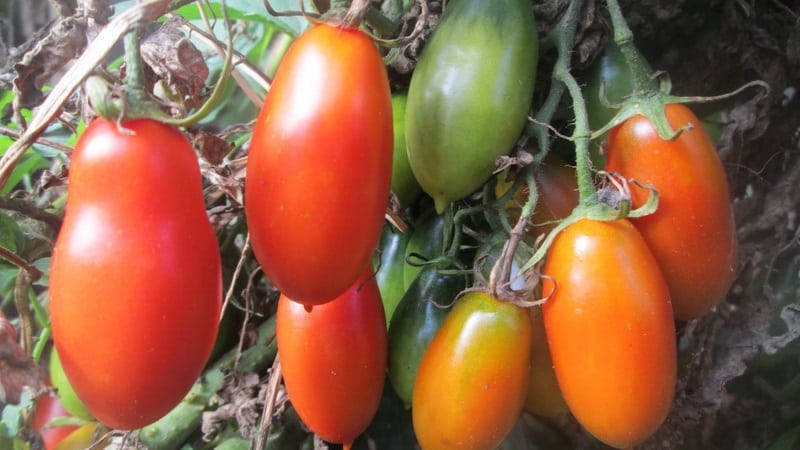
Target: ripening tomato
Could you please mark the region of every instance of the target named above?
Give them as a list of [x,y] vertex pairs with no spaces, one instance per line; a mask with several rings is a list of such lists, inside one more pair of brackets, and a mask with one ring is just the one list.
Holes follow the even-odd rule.
[[422,189],[434,199],[436,210],[440,213],[452,202],[466,197],[481,187],[495,170],[497,157],[509,153],[519,138],[531,106],[538,60],[538,39],[535,20],[530,2],[525,0],[456,0],[448,3],[440,21],[425,46],[410,82],[405,119],[407,149],[411,168]]
[[276,314],[277,343],[285,386],[290,400],[303,422],[317,435],[330,442],[348,445],[368,427],[376,412],[382,395],[387,361],[387,334],[383,309],[377,283],[369,270],[340,296],[326,303],[314,306],[302,305],[281,294]]
[[573,414],[586,430],[605,443],[618,448],[628,448],[643,441],[656,431],[669,411],[675,390],[677,359],[675,330],[668,289],[657,263],[641,235],[628,220],[607,222],[582,219],[570,225],[557,235],[549,250],[543,271],[542,293],[551,297],[543,305],[544,324],[555,373],[564,398]]
[[254,128],[248,160],[245,190],[246,215],[254,252],[266,275],[282,293],[296,301],[312,304],[324,303],[344,292],[370,263],[372,254],[377,246],[389,197],[393,152],[392,109],[388,76],[377,48],[367,35],[358,30],[318,24],[306,31],[290,46],[279,67]]
[[71,433],[79,428],[73,425],[65,426],[50,426],[52,419],[70,417],[70,414],[63,405],[58,397],[46,393],[37,399],[31,418],[31,429],[40,434],[44,442],[46,450],[53,450],[66,437]]
[[501,301],[482,291],[471,291],[457,301],[422,357],[413,390],[412,411],[414,429],[422,450],[455,449],[496,449],[514,425],[522,410],[529,382],[532,333],[530,318],[526,310],[508,302]]
[[195,382],[208,358],[217,333],[222,294],[222,274],[217,239],[206,215],[199,166],[190,142],[176,129],[150,119],[128,120],[120,125],[104,119],[96,119],[84,130],[71,157],[69,188],[65,217],[54,248],[50,278],[50,307],[53,336],[62,367],[76,393],[93,416],[109,427],[126,430],[138,428],[154,422],[177,405]]
[[[726,175],[712,143],[700,122],[691,110],[680,104],[668,104],[666,114],[672,127],[679,128],[690,124],[692,128],[684,131],[674,141],[666,141],[660,138],[651,122],[643,116],[634,116],[612,130],[609,135],[607,170],[655,187],[659,193],[659,204],[656,213],[632,221],[642,234],[659,263],[669,286],[676,320],[687,320],[699,317],[723,300],[734,279],[737,265],[737,243]],[[634,206],[640,206],[646,199],[650,191],[634,188],[632,194]]]
[[546,337],[541,308],[532,306],[529,311],[532,324],[533,336],[533,346],[531,356],[531,377],[524,408],[528,412],[551,421],[557,424],[565,424],[569,416],[569,409],[560,390],[553,366],[552,359]]
[[[574,168],[566,164],[561,158],[550,154],[538,168],[535,176],[538,192],[538,198],[535,210],[530,218],[531,226],[527,234],[535,239],[540,235],[549,233],[555,226],[557,220],[567,217],[579,203],[576,174]],[[522,208],[527,201],[529,193],[527,187],[523,186],[517,190],[506,204],[506,209],[511,220],[517,221]],[[499,181],[495,189],[496,196],[502,196],[512,185],[511,181]]]

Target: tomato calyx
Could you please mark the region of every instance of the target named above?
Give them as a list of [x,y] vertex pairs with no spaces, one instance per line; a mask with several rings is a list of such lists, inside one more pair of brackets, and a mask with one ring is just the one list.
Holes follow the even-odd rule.
[[[146,87],[140,47],[141,33],[140,27],[134,27],[124,38],[125,81],[123,86],[110,86],[107,80],[98,75],[91,75],[86,79],[85,90],[94,111],[98,116],[120,124],[124,121],[140,118],[150,118],[165,124],[177,127],[190,126],[200,121],[215,109],[224,98],[224,87],[232,73],[234,49],[232,34],[228,33],[225,50],[218,46],[216,50],[221,53],[223,63],[220,75],[208,99],[193,113],[184,117],[174,117],[164,112],[166,107],[182,100],[176,99],[161,83],[156,83],[154,92],[149,92]],[[222,13],[224,22],[230,29],[230,24],[226,9],[223,4]]]
[[[592,133],[591,138],[595,140],[634,115],[642,115],[651,120],[660,138],[671,142],[679,137],[682,132],[692,128],[692,124],[686,124],[675,129],[668,121],[665,110],[668,103],[693,103],[718,101],[735,96],[752,87],[761,87],[765,96],[769,91],[769,85],[761,80],[751,81],[730,92],[716,96],[670,96],[671,82],[664,72],[652,72],[643,56],[633,44],[633,34],[623,16],[617,0],[611,0],[607,3],[614,33],[614,41],[613,45],[617,45],[622,55],[623,64],[627,65],[634,85],[633,94],[619,105],[606,105],[619,110],[607,124]],[[603,88],[601,84],[600,99],[604,102]]]

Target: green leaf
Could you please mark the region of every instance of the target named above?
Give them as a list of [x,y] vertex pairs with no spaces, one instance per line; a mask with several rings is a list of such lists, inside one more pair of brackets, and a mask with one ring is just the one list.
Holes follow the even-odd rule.
[[21,229],[15,220],[6,214],[1,212],[0,213],[0,246],[15,253],[23,248],[25,239]]
[[3,409],[0,424],[0,438],[13,438],[18,435],[24,424],[24,417],[26,417],[28,411],[32,410],[34,403],[32,394],[26,390],[22,392],[19,404],[6,404]]

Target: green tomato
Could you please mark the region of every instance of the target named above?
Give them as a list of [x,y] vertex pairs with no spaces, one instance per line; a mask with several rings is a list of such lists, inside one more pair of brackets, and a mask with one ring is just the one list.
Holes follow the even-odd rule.
[[407,408],[411,407],[413,388],[418,368],[426,349],[446,317],[450,309],[449,305],[453,302],[460,292],[467,288],[469,281],[467,274],[463,272],[445,272],[432,264],[423,268],[400,301],[390,324],[388,333],[389,345],[388,370],[390,382]]
[[57,390],[58,396],[67,411],[74,416],[86,420],[94,420],[93,416],[87,409],[83,402],[77,395],[63,370],[58,354],[54,346],[50,354],[49,367],[50,378],[52,386]]
[[406,288],[404,280],[405,262],[405,254],[411,233],[397,231],[390,225],[385,225],[379,243],[379,251],[374,260],[375,274],[383,303],[387,326],[397,305],[405,292]]
[[397,92],[392,97],[394,140],[393,160],[391,184],[391,189],[395,194],[403,207],[407,207],[413,203],[419,196],[423,192],[413,173],[410,166],[406,145],[405,128],[405,116],[408,92]]
[[484,184],[495,169],[495,159],[511,151],[523,130],[532,101],[538,58],[538,37],[530,2],[526,0],[453,0],[448,5],[422,53],[411,79],[405,118],[407,148],[411,168],[422,189],[434,199],[436,210],[441,213],[452,202],[468,196]]

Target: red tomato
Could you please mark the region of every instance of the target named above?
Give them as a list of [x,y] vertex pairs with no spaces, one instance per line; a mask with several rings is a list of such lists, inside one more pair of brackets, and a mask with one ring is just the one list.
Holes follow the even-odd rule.
[[362,275],[351,287],[338,297],[326,303],[311,307],[293,301],[284,295],[279,298],[276,320],[277,341],[284,381],[289,398],[303,422],[316,434],[329,442],[349,444],[366,429],[376,413],[382,395],[387,361],[387,333],[382,302],[374,276],[370,272]]
[[528,387],[531,367],[532,328],[527,310],[507,302],[502,302],[483,291],[474,291],[466,294],[457,301],[423,355],[415,381],[412,402],[413,427],[420,445],[424,450],[451,449],[496,449],[512,429],[522,410]]
[[[675,141],[665,141],[658,136],[654,127],[644,116],[634,116],[610,131],[606,169],[646,184],[651,184],[658,190],[660,199],[658,209],[654,214],[633,220],[634,225],[639,229],[659,263],[669,286],[676,319],[687,320],[701,316],[724,298],[734,279],[737,262],[737,244],[726,176],[713,144],[697,118],[686,106],[670,103],[665,110],[670,123],[675,128],[691,124],[694,128],[684,131]],[[633,205],[640,206],[650,193],[643,189],[633,189]]]
[[142,427],[160,418],[181,401],[203,369],[216,337],[221,306],[222,289],[220,257],[216,237],[206,215],[198,162],[189,141],[176,129],[146,118],[123,123],[124,131],[113,122],[98,118],[87,127],[77,144],[71,160],[69,192],[64,221],[54,249],[50,278],[50,302],[53,336],[64,371],[77,394],[92,415],[109,427],[127,430]]
[[71,416],[61,402],[58,397],[46,394],[38,398],[31,417],[31,429],[41,435],[46,449],[51,450],[55,449],[58,444],[72,432],[79,428],[76,426],[68,426],[48,427],[51,421],[56,418]]
[[339,295],[352,285],[370,261],[379,239],[389,195],[393,153],[392,108],[388,77],[377,48],[367,36],[358,30],[319,24],[302,34],[290,47],[281,63],[254,128],[248,160],[245,195],[246,215],[255,255],[267,276],[279,290],[293,300],[309,304],[323,303]]
[[555,371],[563,396],[576,419],[593,435],[610,446],[627,448],[642,442],[657,430],[669,412],[675,389],[677,360],[675,330],[668,289],[657,263],[639,232],[626,220],[606,222],[583,219],[569,226],[556,237],[549,251],[543,272],[543,293],[552,295],[543,306],[544,325]]

